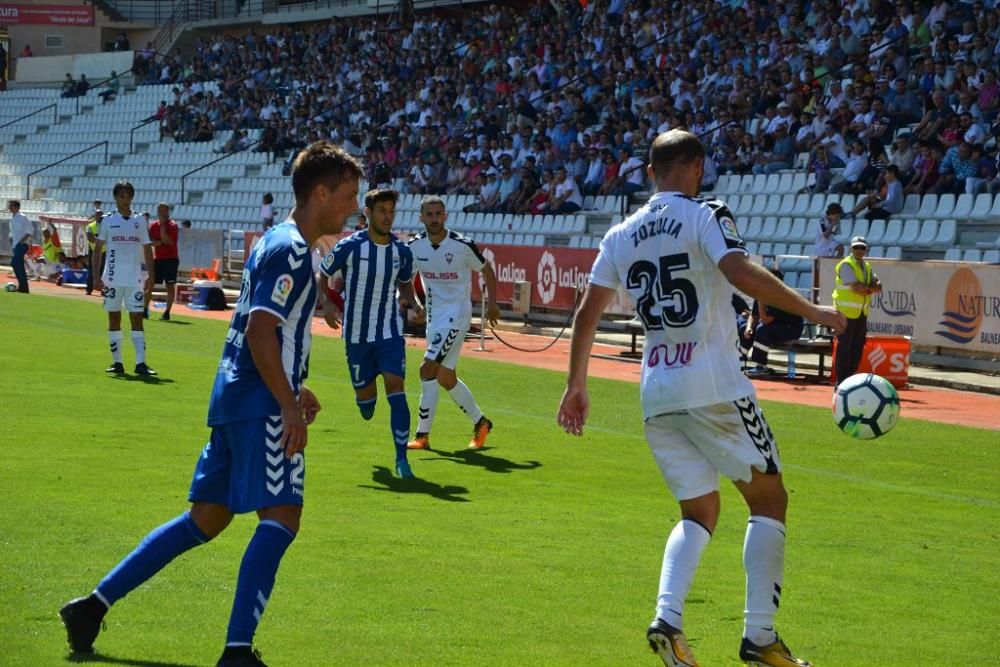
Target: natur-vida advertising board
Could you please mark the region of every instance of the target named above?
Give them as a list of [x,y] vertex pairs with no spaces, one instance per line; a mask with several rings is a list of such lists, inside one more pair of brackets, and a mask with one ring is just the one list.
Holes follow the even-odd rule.
[[[912,262],[893,260],[869,259],[883,286],[882,294],[874,295],[868,320],[869,334],[876,335],[910,336],[912,345],[952,348],[974,351],[1000,353],[1000,265],[935,261]],[[823,304],[831,305],[837,259],[824,258],[819,261],[819,301]]]

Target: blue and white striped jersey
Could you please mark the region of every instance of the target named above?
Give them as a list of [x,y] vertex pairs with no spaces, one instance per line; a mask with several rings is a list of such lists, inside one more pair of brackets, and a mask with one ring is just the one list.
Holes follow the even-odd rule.
[[323,260],[319,270],[329,278],[338,271],[343,271],[345,285],[344,298],[343,335],[347,343],[356,344],[374,342],[402,336],[403,324],[396,298],[396,282],[410,282],[413,274],[413,258],[409,248],[391,234],[389,244],[379,245],[369,239],[367,230],[362,230],[336,244]]
[[230,325],[211,396],[208,419],[209,426],[280,413],[277,401],[265,385],[253,361],[250,350],[244,339],[250,313],[259,310],[270,312],[279,318],[283,324],[274,332],[281,346],[282,366],[296,395],[308,374],[308,365],[311,342],[311,322],[316,302],[316,286],[308,246],[294,222],[287,221],[272,228],[257,242],[243,270],[240,293]]

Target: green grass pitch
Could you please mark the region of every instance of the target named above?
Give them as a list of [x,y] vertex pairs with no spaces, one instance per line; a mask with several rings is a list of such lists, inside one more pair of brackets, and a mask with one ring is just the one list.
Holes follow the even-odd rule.
[[[643,636],[653,610],[664,540],[679,515],[642,440],[637,385],[594,380],[591,425],[582,441],[563,434],[553,420],[565,378],[555,373],[466,358],[459,369],[496,427],[484,452],[464,450],[472,429],[457,408],[443,395],[430,451],[410,456],[420,483],[393,480],[391,442],[384,396],[373,421],[363,423],[354,404],[340,339],[314,338],[310,383],[326,407],[310,431],[303,528],[284,561],[256,642],[271,665],[656,665]],[[0,537],[0,665],[65,665],[65,634],[55,612],[67,599],[85,593],[150,530],[184,510],[191,471],[209,432],[203,421],[226,324],[185,317],[182,306],[173,323],[147,322],[149,361],[161,374],[157,383],[107,377],[106,318],[96,301],[1,294],[0,406],[4,435]],[[1000,665],[1000,438],[997,433],[907,419],[905,401],[900,424],[883,440],[857,443],[837,431],[827,410],[767,403],[764,409],[781,448],[790,500],[786,575],[778,628],[793,649],[819,666]],[[104,662],[131,665],[212,665],[221,651],[239,560],[256,522],[242,516],[218,539],[185,555],[114,607],[96,644]],[[703,560],[686,608],[686,632],[703,666],[737,665],[745,583],[741,555],[746,512],[733,488],[724,486],[720,524]],[[418,351],[410,350],[410,405],[416,413]],[[133,365],[133,350],[125,337],[126,369]]]

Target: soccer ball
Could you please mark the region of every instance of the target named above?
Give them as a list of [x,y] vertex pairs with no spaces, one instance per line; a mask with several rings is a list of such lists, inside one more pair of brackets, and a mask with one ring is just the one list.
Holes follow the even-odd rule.
[[898,395],[892,384],[883,377],[870,373],[861,373],[849,377],[838,385],[834,393],[832,409],[835,422],[840,429],[852,437],[865,440],[881,437],[890,431],[897,422],[900,406]]
[[5,286],[5,290],[8,292],[15,292],[17,289],[17,285],[12,282],[8,282]]

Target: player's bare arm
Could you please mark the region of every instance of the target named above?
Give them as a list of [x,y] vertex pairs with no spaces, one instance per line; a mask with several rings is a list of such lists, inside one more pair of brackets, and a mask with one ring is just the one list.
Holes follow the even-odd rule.
[[399,294],[399,302],[402,307],[409,309],[414,310],[418,317],[423,314],[423,309],[416,296],[412,281],[402,282],[397,282],[397,287]]
[[299,395],[298,404],[307,426],[313,423],[317,414],[322,408],[322,407],[316,396],[313,392],[303,385],[300,389]]
[[490,263],[485,263],[481,271],[483,278],[487,297],[486,318],[490,325],[494,327],[498,324],[500,317],[500,313],[496,301],[496,297],[497,281],[495,271]]
[[320,272],[318,282],[318,299],[323,315],[325,321],[332,329],[336,330],[340,328],[342,312],[331,302],[327,293],[329,286],[329,277]]
[[739,290],[775,307],[801,316],[813,322],[830,328],[838,335],[846,329],[846,318],[834,308],[812,304],[779,280],[763,267],[753,263],[744,253],[732,252],[725,255],[719,262],[719,267],[729,282]]
[[94,242],[93,259],[94,257],[94,266],[89,267],[89,269],[93,274],[93,286],[96,291],[101,291],[104,287],[100,271],[96,270],[100,265],[100,258],[104,248],[104,241],[97,237]]
[[590,354],[601,315],[614,299],[616,290],[591,284],[587,288],[580,307],[574,320],[567,387],[562,398],[558,411],[557,420],[567,433],[581,436],[589,411],[589,398],[587,390],[587,378]]
[[154,285],[154,272],[153,270],[154,264],[152,244],[144,244],[143,248],[145,265],[147,268],[147,275],[145,281],[144,289],[147,293],[151,293]]
[[254,363],[265,385],[275,398],[280,406],[283,425],[282,443],[285,449],[286,457],[290,458],[304,449],[307,443],[307,423],[302,410],[288,381],[281,359],[281,350],[275,331],[283,323],[275,314],[262,310],[252,310],[247,323],[245,339],[249,346]]

